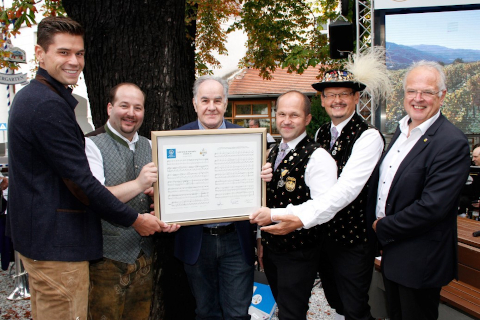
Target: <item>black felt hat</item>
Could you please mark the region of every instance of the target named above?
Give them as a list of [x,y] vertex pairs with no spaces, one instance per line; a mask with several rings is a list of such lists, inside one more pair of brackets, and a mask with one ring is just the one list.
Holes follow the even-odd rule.
[[312,84],[313,88],[318,91],[322,91],[326,88],[331,87],[344,87],[351,88],[355,91],[362,91],[366,88],[365,84],[355,81],[352,73],[348,71],[344,70],[331,70],[326,72],[322,81],[318,83]]

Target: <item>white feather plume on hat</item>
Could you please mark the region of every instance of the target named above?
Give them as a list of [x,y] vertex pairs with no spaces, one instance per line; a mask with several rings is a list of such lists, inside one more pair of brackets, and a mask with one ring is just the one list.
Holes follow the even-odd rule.
[[377,101],[387,98],[391,94],[393,87],[390,78],[390,76],[385,63],[385,51],[384,47],[378,46],[374,46],[361,52],[350,55],[345,66],[346,70],[352,73],[356,82],[362,83],[366,85],[366,89],[371,96]]

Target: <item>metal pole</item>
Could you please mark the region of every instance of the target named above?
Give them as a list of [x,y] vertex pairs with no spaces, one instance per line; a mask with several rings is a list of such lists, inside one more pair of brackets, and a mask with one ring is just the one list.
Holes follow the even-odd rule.
[[29,285],[28,280],[28,275],[26,271],[25,271],[18,252],[16,250],[14,255],[15,259],[15,274],[13,277],[15,280],[14,287],[14,291],[6,298],[9,300],[17,300],[30,299]]

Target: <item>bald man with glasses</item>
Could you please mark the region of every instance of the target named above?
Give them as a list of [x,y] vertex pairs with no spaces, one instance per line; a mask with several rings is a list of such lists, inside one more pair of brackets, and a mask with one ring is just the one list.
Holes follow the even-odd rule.
[[460,193],[468,175],[470,162],[468,141],[464,134],[444,117],[440,110],[446,95],[445,75],[442,66],[435,62],[420,61],[413,64],[406,72],[404,82],[404,108],[407,115],[401,119],[387,151],[380,161],[372,175],[368,206],[369,230],[374,231],[382,250],[382,268],[390,320],[437,320],[441,287],[458,277],[457,236],[457,211]]

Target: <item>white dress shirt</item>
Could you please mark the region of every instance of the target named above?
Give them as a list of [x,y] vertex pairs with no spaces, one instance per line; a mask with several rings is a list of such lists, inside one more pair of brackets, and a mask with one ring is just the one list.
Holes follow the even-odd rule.
[[272,137],[270,133],[267,133],[266,136],[267,143],[272,143],[276,142],[274,138]]
[[[283,209],[272,209],[272,215],[292,214],[298,216],[306,229],[329,221],[341,210],[356,199],[367,182],[377,163],[381,156],[384,146],[383,138],[377,129],[367,129],[354,144],[351,155],[336,183],[319,197],[312,196],[312,200],[308,200],[302,204],[294,206],[290,205]],[[348,118],[336,126],[339,133],[339,139],[343,129],[353,116],[353,114]],[[316,183],[324,183],[320,179]]]
[[381,218],[385,216],[385,210],[387,197],[396,172],[404,159],[418,141],[438,118],[440,115],[440,110],[435,115],[411,130],[409,135],[409,127],[410,117],[407,115],[399,121],[400,134],[386,155],[380,167],[380,174],[377,192],[377,197],[376,214],[377,218]]
[[[90,169],[94,177],[103,185],[105,184],[105,179],[102,154],[94,142],[90,138],[86,137],[85,140],[85,152],[89,163]],[[139,138],[137,131],[131,141],[130,141],[118,133],[110,124],[108,120],[106,124],[112,132],[123,140],[128,144],[130,150],[135,151],[135,145]],[[150,145],[151,147],[151,142],[149,139]]]
[[[317,148],[312,154],[307,164],[305,175],[305,182],[310,190],[310,196],[314,199],[322,197],[325,194],[337,183],[337,169],[336,162],[326,150],[322,148]],[[287,152],[291,149],[294,149],[299,142],[306,136],[305,132],[295,139],[287,143],[288,147]],[[278,215],[287,214],[286,209],[293,206],[291,204],[286,208],[278,208],[270,210],[272,215]],[[284,142],[282,138],[282,143]]]

